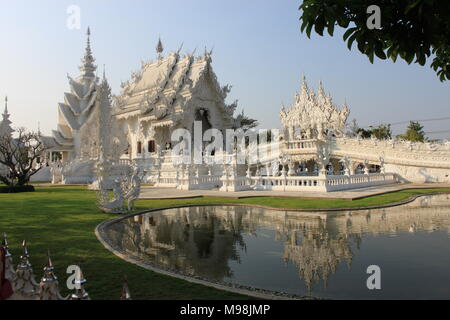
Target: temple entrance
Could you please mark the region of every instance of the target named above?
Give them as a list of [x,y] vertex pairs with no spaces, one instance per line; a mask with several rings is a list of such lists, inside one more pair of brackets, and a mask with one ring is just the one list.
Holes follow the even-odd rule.
[[212,126],[209,120],[209,111],[206,109],[200,108],[195,111],[194,119],[194,123],[192,125],[192,129],[191,133],[192,137],[191,137],[193,145],[194,145],[194,140],[195,136],[194,132],[195,126],[195,122],[201,122],[201,126],[202,130],[201,134],[202,140],[202,153],[204,149],[205,150],[206,146],[210,144],[210,142],[206,141],[207,142],[203,141],[203,137],[206,131],[212,128]]

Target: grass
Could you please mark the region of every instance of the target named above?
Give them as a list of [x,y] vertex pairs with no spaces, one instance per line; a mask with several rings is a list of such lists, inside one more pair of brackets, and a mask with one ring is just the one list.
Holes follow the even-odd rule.
[[[210,288],[155,273],[126,262],[116,257],[102,246],[94,234],[95,227],[103,221],[112,217],[100,212],[95,205],[95,194],[83,187],[63,187],[53,188],[37,187],[35,193],[11,194],[0,194],[0,231],[8,234],[10,250],[17,264],[21,251],[20,243],[24,239],[28,240],[31,259],[38,280],[42,275],[42,269],[46,261],[46,251],[50,250],[63,293],[69,293],[65,290],[66,268],[70,265],[80,265],[88,281],[87,289],[93,299],[118,299],[121,291],[123,276],[127,275],[133,299],[246,299],[247,297]],[[346,200],[285,198],[277,197],[239,199],[217,198],[209,198],[166,200],[146,200],[137,202],[137,210],[141,211],[146,209],[179,205],[214,204],[255,204],[279,208],[303,208],[307,209],[357,207],[387,204],[406,200],[412,196],[425,193],[450,192],[450,188],[412,189],[350,201]]]

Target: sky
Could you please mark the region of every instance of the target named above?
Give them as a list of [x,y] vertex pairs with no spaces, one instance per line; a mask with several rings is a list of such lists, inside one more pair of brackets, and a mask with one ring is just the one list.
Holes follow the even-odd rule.
[[[57,103],[63,101],[64,93],[69,90],[67,74],[76,77],[85,46],[87,26],[91,26],[91,40],[100,75],[105,64],[106,73],[114,94],[120,94],[120,83],[129,79],[133,71],[139,70],[142,60],[155,59],[157,41],[160,36],[167,52],[175,51],[183,44],[182,54],[196,50],[200,55],[205,48],[213,49],[213,68],[221,85],[230,84],[234,87],[228,98],[228,102],[239,100],[239,110],[244,110],[248,116],[258,119],[264,128],[276,128],[280,126],[278,114],[282,103],[289,107],[300,86],[302,74],[306,76],[310,86],[316,89],[322,79],[326,91],[331,93],[336,104],[348,103],[351,110],[350,119],[356,118],[360,126],[450,117],[450,82],[441,83],[430,66],[408,65],[399,59],[395,64],[390,61],[377,61],[373,64],[355,48],[350,52],[342,39],[342,32],[337,32],[334,37],[313,35],[310,40],[300,32],[299,11],[300,0],[190,0],[89,0],[85,1],[47,0],[0,0],[0,98],[8,95],[9,109],[14,126],[36,130],[39,122],[43,134],[50,134],[57,124]],[[423,122],[426,132],[447,131],[439,134],[429,134],[430,138],[450,138],[450,120]],[[68,8],[73,5],[80,7],[81,29],[67,28]],[[405,124],[392,126],[394,133],[403,133]]]

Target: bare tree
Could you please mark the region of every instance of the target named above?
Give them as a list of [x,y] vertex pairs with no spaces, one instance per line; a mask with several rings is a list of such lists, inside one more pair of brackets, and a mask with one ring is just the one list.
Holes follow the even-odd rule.
[[43,162],[38,160],[45,151],[45,147],[40,138],[39,134],[31,132],[27,132],[25,128],[20,128],[16,130],[16,136],[15,138],[9,135],[0,136],[0,181],[4,183],[9,187],[22,186],[29,182],[30,178],[40,170],[43,166]]

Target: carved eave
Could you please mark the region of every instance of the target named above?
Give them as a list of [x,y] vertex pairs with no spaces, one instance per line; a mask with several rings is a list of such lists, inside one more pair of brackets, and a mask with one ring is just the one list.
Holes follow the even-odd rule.
[[132,110],[122,110],[113,114],[113,116],[117,118],[118,119],[124,120],[129,119],[134,117],[138,117],[141,115],[141,111],[140,108],[134,107],[136,108],[132,108]]
[[165,127],[172,127],[174,124],[175,123],[171,120],[164,120],[162,121],[152,122],[152,127],[156,128]]
[[97,98],[97,91],[93,91],[95,92],[92,92],[91,96],[85,108],[83,108],[81,114],[86,114],[90,112],[94,106]]
[[58,144],[62,146],[68,147],[73,146],[73,140],[71,139],[65,139],[61,134],[59,131],[54,130],[52,131],[53,137]]
[[69,127],[65,125],[62,124],[58,124],[57,129],[58,131],[64,139],[73,139],[72,134]]
[[71,93],[67,93],[67,92],[63,95],[65,95],[65,104],[69,106],[72,110],[72,111],[75,115],[79,115],[81,113],[80,104],[77,96]]
[[47,152],[56,152],[71,151],[73,147],[69,146],[63,146],[61,145],[56,141],[54,137],[50,136],[40,136],[39,139],[41,142],[45,147]]
[[85,92],[85,86],[81,83],[77,82],[77,81],[70,77],[68,77],[69,79],[69,85],[71,89],[71,92],[79,99],[77,100],[81,100],[84,98]]
[[59,109],[60,115],[62,115],[68,126],[73,130],[78,130],[80,129],[80,125],[78,122],[71,109],[69,106],[63,103],[59,103]]

